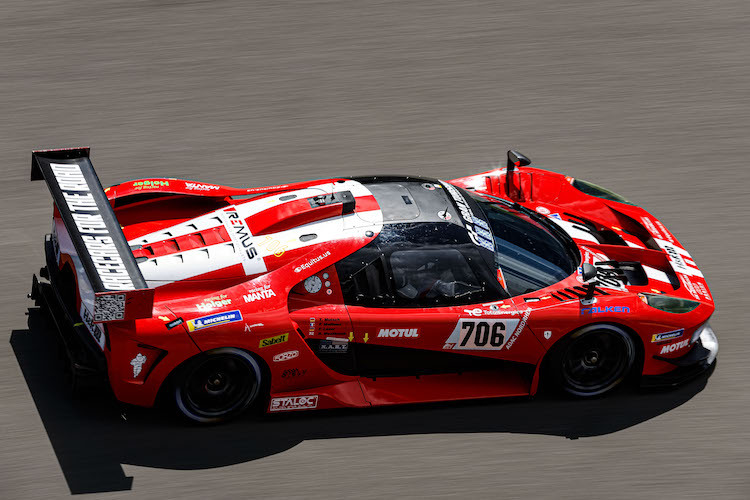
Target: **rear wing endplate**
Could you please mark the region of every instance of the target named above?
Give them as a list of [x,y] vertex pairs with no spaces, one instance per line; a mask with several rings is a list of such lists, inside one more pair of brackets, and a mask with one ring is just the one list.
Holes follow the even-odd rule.
[[153,304],[153,289],[148,289],[145,281],[89,158],[89,148],[33,151],[32,156],[31,180],[45,180],[94,292],[94,322],[115,321],[151,317]]

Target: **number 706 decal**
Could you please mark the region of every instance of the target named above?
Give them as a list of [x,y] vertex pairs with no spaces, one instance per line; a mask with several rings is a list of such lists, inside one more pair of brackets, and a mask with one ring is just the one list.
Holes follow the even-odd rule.
[[512,335],[520,319],[488,319],[460,318],[456,326],[444,345],[443,349],[464,350],[500,350]]

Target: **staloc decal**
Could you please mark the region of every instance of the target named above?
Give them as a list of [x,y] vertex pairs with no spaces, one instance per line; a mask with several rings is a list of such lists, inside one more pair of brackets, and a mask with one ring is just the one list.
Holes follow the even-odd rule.
[[318,395],[307,395],[303,396],[288,397],[276,398],[272,398],[270,404],[269,411],[273,412],[278,411],[284,411],[304,409],[312,409],[317,407],[318,403]]

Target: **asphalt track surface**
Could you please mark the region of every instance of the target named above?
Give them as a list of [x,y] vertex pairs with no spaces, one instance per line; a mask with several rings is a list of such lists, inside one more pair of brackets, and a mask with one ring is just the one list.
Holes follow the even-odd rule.
[[[748,314],[750,187],[750,4],[746,0],[621,2],[532,0],[495,2],[209,1],[3,1],[0,5],[0,246],[3,275],[0,315],[5,341],[0,344],[0,498],[59,498],[90,492],[93,498],[394,498],[417,497],[535,498],[750,498],[750,416]],[[153,175],[182,177],[241,186],[257,186],[338,174],[413,173],[446,179],[482,171],[503,160],[506,148],[518,148],[541,166],[610,187],[653,212],[680,238],[707,276],[718,306],[712,322],[720,340],[719,365],[713,376],[664,394],[629,391],[587,403],[554,398],[285,416],[200,429],[177,423],[159,411],[121,411],[105,397],[74,399],[67,394],[47,324],[26,299],[32,275],[42,264],[42,237],[50,228],[51,199],[43,184],[28,182],[31,149],[90,144],[94,164],[104,185]]]

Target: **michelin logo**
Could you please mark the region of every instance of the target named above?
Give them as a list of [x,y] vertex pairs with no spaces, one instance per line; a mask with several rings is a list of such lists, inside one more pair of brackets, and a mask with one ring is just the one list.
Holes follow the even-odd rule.
[[657,334],[653,334],[652,337],[651,342],[659,342],[672,339],[681,337],[684,333],[684,329],[667,332]]
[[239,310],[235,310],[224,313],[220,313],[188,320],[187,324],[189,332],[212,327],[242,320],[242,316]]
[[136,378],[141,372],[143,364],[147,361],[147,357],[143,355],[140,351],[136,356],[136,357],[132,359],[130,363],[133,367],[133,377]]

